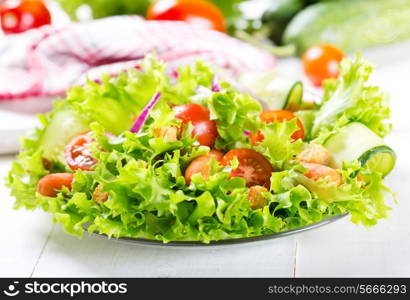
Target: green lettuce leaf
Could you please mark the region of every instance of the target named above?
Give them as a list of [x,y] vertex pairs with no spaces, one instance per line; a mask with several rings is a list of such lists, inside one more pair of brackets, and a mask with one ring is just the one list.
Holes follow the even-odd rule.
[[[106,76],[100,84],[89,82],[68,92],[67,99],[56,101],[54,111],[40,117],[42,126],[23,140],[23,148],[7,177],[7,184],[16,200],[15,207],[31,209],[39,207],[53,215],[54,221],[61,223],[66,232],[81,237],[86,232],[97,232],[112,237],[144,238],[162,241],[200,241],[206,243],[223,239],[243,238],[280,232],[311,224],[342,213],[350,212],[353,222],[373,226],[378,219],[386,217],[389,208],[385,203],[385,197],[389,192],[380,176],[364,168],[360,169],[364,182],[350,176],[361,168],[357,164],[345,165],[341,171],[344,183],[341,187],[333,189],[322,187],[322,183],[303,180],[303,169],[294,159],[306,144],[302,140],[295,141],[290,137],[298,128],[295,120],[281,123],[264,124],[257,118],[262,109],[261,105],[249,95],[239,92],[221,79],[222,91],[214,93],[210,90],[215,71],[201,62],[178,69],[179,78],[171,82],[166,74],[165,65],[153,56],[147,56],[142,65],[142,70],[129,70],[114,78]],[[189,124],[180,132],[178,140],[170,140],[156,135],[156,128],[176,126],[180,127],[181,121],[175,118],[172,106],[195,102],[207,107],[217,124],[219,136],[215,148],[225,151],[240,147],[251,148],[263,154],[271,163],[276,171],[271,174],[270,191],[263,193],[268,205],[252,211],[247,197],[249,190],[243,178],[230,177],[231,167],[223,167],[213,158],[210,162],[210,174],[206,181],[199,173],[193,176],[188,186],[183,173],[192,160],[209,152],[209,147],[199,146],[192,134],[193,125]],[[98,163],[92,171],[75,171],[72,189],[63,188],[56,197],[45,197],[36,192],[38,180],[49,173],[71,172],[64,160],[64,147],[71,138],[84,130],[90,130],[94,141],[89,148]],[[344,112],[326,114],[337,120],[355,116],[381,134],[380,118],[370,121],[364,103],[373,97],[374,88],[367,88],[349,81],[343,70],[349,70],[355,77],[362,64],[361,60],[351,62],[351,67],[342,68],[342,78],[326,91],[325,103],[318,115],[328,111],[326,107],[341,91],[354,90],[355,102],[346,106]],[[133,135],[129,130],[133,122],[155,92],[160,92],[162,96],[139,132]],[[261,132],[265,138],[257,145],[252,145],[244,131]],[[322,118],[318,130],[336,130]],[[106,201],[95,201],[95,192],[106,193]]]
[[364,124],[377,134],[382,137],[391,131],[391,124],[387,121],[390,116],[390,110],[388,104],[388,95],[377,86],[372,85],[368,82],[370,73],[372,72],[372,66],[364,60],[360,54],[356,54],[356,57],[352,59],[348,58],[343,59],[339,66],[340,74],[339,79],[332,79],[325,81],[323,103],[317,114],[313,124],[311,139],[320,136],[319,140],[324,140],[333,132],[351,122],[360,122]]

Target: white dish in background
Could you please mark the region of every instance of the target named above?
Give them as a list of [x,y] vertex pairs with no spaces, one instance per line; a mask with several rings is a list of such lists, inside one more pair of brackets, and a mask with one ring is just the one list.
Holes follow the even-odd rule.
[[3,110],[0,109],[0,154],[8,154],[15,153],[19,150],[20,144],[20,137],[26,132],[36,127],[39,123],[35,115],[26,114]]

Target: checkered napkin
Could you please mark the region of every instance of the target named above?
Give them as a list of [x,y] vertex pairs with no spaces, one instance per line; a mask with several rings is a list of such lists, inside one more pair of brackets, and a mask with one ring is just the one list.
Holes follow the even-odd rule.
[[215,65],[229,70],[233,75],[248,71],[263,71],[272,67],[274,60],[273,56],[252,46],[219,32],[197,28],[182,22],[146,21],[141,18],[133,16],[109,17],[108,18],[84,23],[72,23],[62,28],[47,26],[18,35],[4,37],[0,42],[0,102],[6,101],[61,96],[71,86],[83,83],[86,78],[98,80],[102,73],[108,73],[114,75],[123,70],[137,66],[146,53],[155,51],[159,57],[173,66],[191,62],[199,58],[204,59]]

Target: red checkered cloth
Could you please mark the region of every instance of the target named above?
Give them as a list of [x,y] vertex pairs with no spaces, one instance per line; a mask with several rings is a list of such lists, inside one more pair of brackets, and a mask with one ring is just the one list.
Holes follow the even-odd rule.
[[23,34],[5,37],[0,43],[0,101],[23,99],[43,98],[60,96],[73,85],[82,84],[87,77],[93,80],[97,80],[103,72],[114,75],[123,70],[137,66],[139,62],[147,53],[155,51],[159,57],[174,66],[191,62],[199,58],[204,59],[217,66],[230,70],[234,75],[245,71],[264,71],[272,67],[274,60],[273,56],[241,41],[228,36],[219,32],[197,28],[182,22],[146,21],[141,18],[133,16],[109,17],[108,18],[84,23],[72,23],[63,28],[57,28],[49,26],[27,32]]

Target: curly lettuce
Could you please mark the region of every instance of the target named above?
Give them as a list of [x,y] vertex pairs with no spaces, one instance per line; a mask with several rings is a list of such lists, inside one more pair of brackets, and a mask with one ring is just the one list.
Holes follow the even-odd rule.
[[[53,215],[54,221],[62,224],[66,232],[80,237],[86,232],[97,232],[109,236],[153,239],[165,242],[174,241],[200,241],[206,243],[217,240],[249,237],[280,232],[314,223],[349,211],[354,222],[372,226],[389,211],[384,199],[387,189],[383,184],[381,176],[365,170],[360,170],[366,184],[350,175],[357,171],[358,165],[345,165],[341,171],[345,183],[334,190],[321,188],[320,184],[300,183],[301,167],[294,159],[306,144],[300,140],[295,142],[290,136],[298,129],[295,119],[288,122],[267,124],[261,122],[258,117],[263,108],[254,98],[237,90],[221,79],[221,91],[212,92],[213,70],[202,62],[180,68],[176,82],[170,81],[164,64],[149,56],[143,61],[142,70],[129,70],[114,78],[105,75],[101,83],[88,82],[83,86],[73,88],[64,100],[57,100],[53,111],[40,117],[43,125],[23,140],[23,148],[7,177],[7,183],[16,199],[15,208],[35,209],[39,207]],[[192,125],[185,126],[177,140],[168,140],[155,134],[155,128],[181,125],[181,121],[175,118],[172,106],[194,101],[207,107],[217,124],[219,135],[215,147],[225,152],[235,148],[251,148],[263,154],[271,163],[275,170],[271,176],[269,191],[264,194],[267,203],[263,208],[252,210],[247,197],[249,190],[243,178],[229,177],[230,169],[211,159],[209,179],[205,180],[199,173],[193,176],[189,185],[185,182],[184,171],[192,160],[211,151],[207,146],[199,146],[192,134]],[[74,136],[90,129],[94,141],[90,148],[98,163],[93,171],[75,171],[72,189],[63,188],[56,197],[45,197],[36,192],[37,182],[48,173],[72,172],[66,165],[63,155],[65,145]],[[155,92],[160,92],[162,96],[139,132],[135,135],[129,131],[132,123]],[[342,80],[334,82],[333,91],[328,90],[326,103],[330,103],[340,89],[346,89],[347,72],[359,69],[360,61],[353,61],[350,68],[342,68]],[[362,96],[357,95],[357,101],[340,114],[360,116],[364,122],[367,115],[354,112],[356,105],[362,107]],[[243,131],[262,132],[265,139],[255,146]],[[96,190],[107,195],[106,201],[96,201],[93,195]],[[107,136],[107,132],[114,134],[115,138]]]
[[335,132],[340,128],[351,122],[359,122],[364,124],[377,134],[382,137],[391,131],[391,124],[388,120],[390,116],[389,101],[387,93],[380,89],[380,88],[369,83],[369,77],[372,71],[372,66],[362,58],[361,54],[357,54],[354,59],[347,58],[343,59],[339,66],[340,75],[338,79],[330,79],[325,81],[324,90],[323,102],[320,109],[316,114],[311,133],[312,138],[320,137],[320,140],[324,140],[331,132]]

